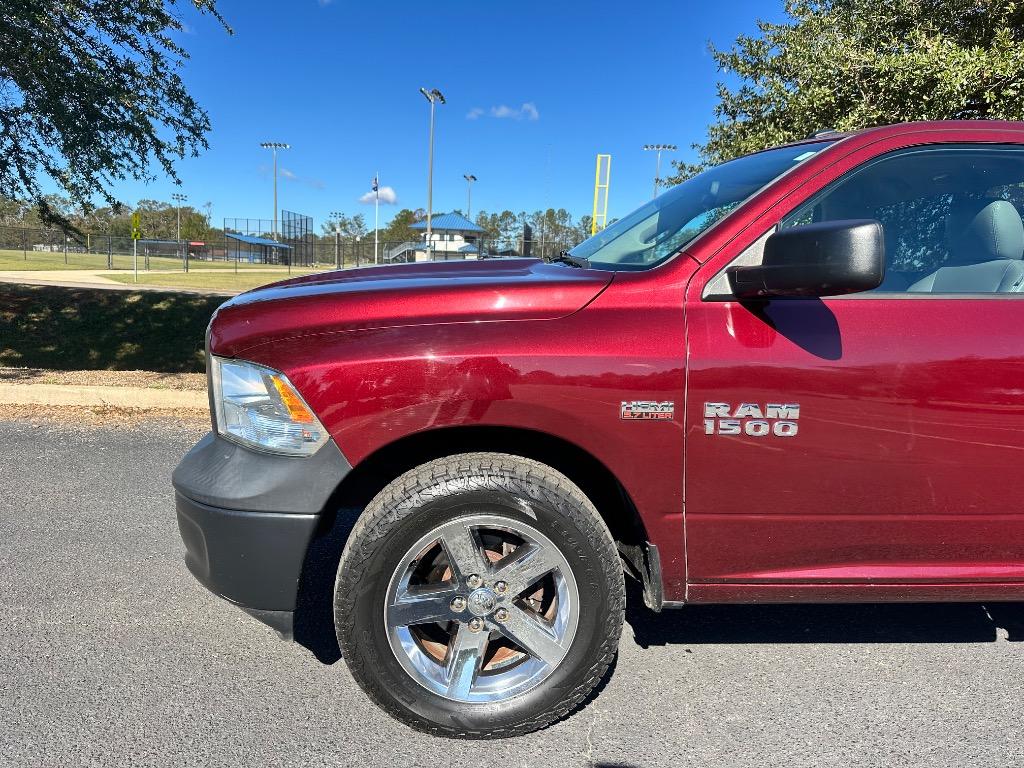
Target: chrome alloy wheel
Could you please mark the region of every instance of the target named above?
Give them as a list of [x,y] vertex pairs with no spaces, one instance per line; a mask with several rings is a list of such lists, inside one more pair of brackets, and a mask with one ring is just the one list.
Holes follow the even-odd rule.
[[544,680],[564,658],[575,636],[579,615],[579,591],[567,559],[547,537],[525,522],[493,515],[471,515],[438,526],[414,544],[402,558],[389,583],[384,606],[385,631],[394,654],[407,673],[423,687],[452,701],[481,703],[501,701],[526,692]]

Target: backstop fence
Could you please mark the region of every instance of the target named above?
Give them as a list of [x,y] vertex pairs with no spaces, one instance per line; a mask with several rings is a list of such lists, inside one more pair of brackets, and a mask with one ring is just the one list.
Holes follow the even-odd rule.
[[316,237],[313,231],[313,218],[305,215],[286,210],[281,210],[281,221],[280,240],[290,251],[290,255],[295,264],[310,265],[316,263],[314,248]]

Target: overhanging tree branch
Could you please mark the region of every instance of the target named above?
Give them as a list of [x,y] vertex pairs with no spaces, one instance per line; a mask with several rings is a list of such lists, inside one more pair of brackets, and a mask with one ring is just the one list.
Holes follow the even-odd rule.
[[41,188],[48,177],[78,206],[87,212],[98,195],[109,205],[116,204],[108,187],[120,179],[153,180],[153,164],[176,182],[175,162],[208,148],[209,116],[189,95],[179,73],[189,54],[170,37],[184,28],[178,13],[184,6],[213,17],[230,35],[231,31],[212,0],[2,0],[0,22],[0,196],[28,201],[38,206],[43,219],[67,226],[63,215],[49,207]]
[[709,126],[706,141],[694,146],[699,158],[697,163],[676,162],[677,175],[667,181],[677,183],[710,165],[788,141],[799,140],[825,128],[844,130],[896,122],[926,119],[1024,119],[1024,3],[1015,0],[808,0],[786,0],[787,23],[758,22],[760,36],[740,36],[729,50],[710,49],[719,69],[740,81],[734,88],[720,82],[714,122]]

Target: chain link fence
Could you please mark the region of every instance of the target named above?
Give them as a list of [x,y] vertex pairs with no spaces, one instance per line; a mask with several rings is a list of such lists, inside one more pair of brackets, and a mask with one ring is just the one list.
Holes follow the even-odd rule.
[[[314,236],[304,232],[301,240],[291,237],[291,243],[248,244],[242,248],[229,229],[227,235],[219,233],[213,240],[193,241],[143,239],[138,241],[138,269],[152,271],[187,271],[191,268],[248,269],[277,269],[283,267],[305,270],[354,268],[376,264],[397,264],[428,260],[452,261],[529,256],[547,258],[555,256],[564,246],[519,238],[513,241],[489,240],[485,238],[436,242],[430,251],[421,239],[374,242],[372,235],[355,239],[336,236]],[[66,269],[131,270],[135,267],[134,246],[131,237],[108,234],[64,232],[58,229],[36,229],[0,226],[0,269]]]

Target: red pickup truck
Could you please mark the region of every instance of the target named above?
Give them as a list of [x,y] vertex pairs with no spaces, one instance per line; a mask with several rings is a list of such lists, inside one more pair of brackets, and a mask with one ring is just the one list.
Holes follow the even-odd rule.
[[1024,223],[1024,125],[1001,121],[900,124],[845,134],[827,133],[716,166],[669,190],[551,263],[522,259],[407,264],[301,277],[243,294],[218,309],[207,338],[213,429],[174,471],[178,519],[189,569],[203,584],[289,637],[313,549],[351,508],[359,514],[337,558],[332,611],[339,647],[356,680],[379,706],[418,729],[462,737],[505,736],[543,727],[577,708],[608,671],[624,621],[624,574],[637,581],[652,610],[702,602],[1024,600]]

